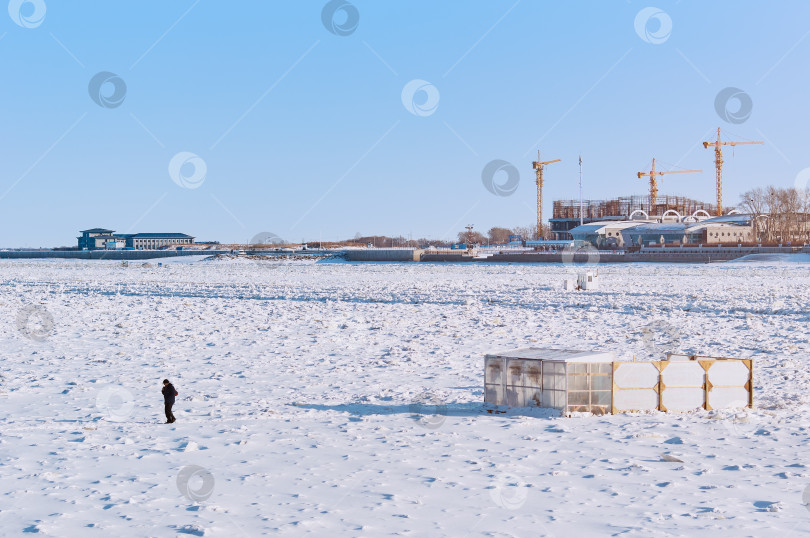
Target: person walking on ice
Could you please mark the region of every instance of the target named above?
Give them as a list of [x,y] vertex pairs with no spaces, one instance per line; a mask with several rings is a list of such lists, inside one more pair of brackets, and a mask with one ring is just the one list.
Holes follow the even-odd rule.
[[168,379],[164,379],[163,384],[162,393],[164,397],[165,410],[166,420],[167,418],[166,424],[172,423],[176,420],[172,412],[172,407],[175,402],[175,397],[179,394],[171,383],[170,383]]

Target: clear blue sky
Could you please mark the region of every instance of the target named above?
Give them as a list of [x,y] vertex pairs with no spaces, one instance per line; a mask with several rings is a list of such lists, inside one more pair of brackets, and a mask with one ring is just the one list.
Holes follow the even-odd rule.
[[[771,184],[789,186],[810,163],[808,71],[810,2],[581,1],[352,1],[360,22],[337,36],[323,24],[324,1],[226,3],[209,0],[115,2],[39,0],[21,5],[22,20],[0,11],[1,107],[0,246],[73,245],[79,229],[101,226],[124,232],[182,231],[207,241],[245,242],[259,232],[272,232],[290,241],[349,238],[358,232],[452,238],[468,222],[480,229],[531,224],[534,220],[535,191],[531,162],[539,146],[544,157],[564,159],[546,172],[545,213],[549,217],[552,199],[577,197],[577,155],[583,155],[586,199],[647,193],[646,182],[635,177],[653,158],[684,168],[703,168],[703,174],[668,176],[660,191],[714,201],[713,153],[699,145],[719,126],[743,140],[766,139],[766,144],[726,151],[725,200],[729,206],[748,188]],[[512,196],[496,196],[483,187],[481,169],[495,158],[515,164],[521,179]],[[730,123],[718,117],[714,97],[727,86],[742,89],[754,104],[746,121]],[[89,95],[88,84],[99,71],[114,73],[127,85],[123,102],[100,107]],[[205,178],[186,189],[171,179],[168,163],[180,152],[196,153],[206,166]],[[415,93],[416,115],[403,106],[402,89],[414,79],[430,82],[439,104],[425,103],[426,92]],[[663,11],[673,24],[667,33],[654,18],[641,36],[634,25],[638,12],[651,5]],[[350,8],[335,14],[337,29],[353,25]],[[185,176],[193,176],[193,163],[180,168]],[[109,98],[113,88],[108,82],[99,91]]]

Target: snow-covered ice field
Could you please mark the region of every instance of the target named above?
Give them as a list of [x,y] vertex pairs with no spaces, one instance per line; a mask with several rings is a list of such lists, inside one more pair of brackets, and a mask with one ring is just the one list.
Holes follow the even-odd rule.
[[[184,260],[145,268],[140,263],[56,261],[0,261],[2,364],[0,383],[0,536],[37,532],[48,536],[254,536],[262,534],[329,536],[555,536],[800,535],[810,530],[810,456],[810,356],[810,263],[765,262],[694,265],[608,265],[600,268],[601,292],[563,292],[564,267],[556,265],[279,263],[275,262]],[[755,410],[562,418],[540,409],[488,415],[483,405],[483,354],[528,345],[614,350],[621,356],[644,358],[667,349],[672,337],[679,351],[755,358]],[[179,390],[175,425],[163,425],[161,379],[169,378]],[[645,328],[663,325],[678,329],[644,339]]]

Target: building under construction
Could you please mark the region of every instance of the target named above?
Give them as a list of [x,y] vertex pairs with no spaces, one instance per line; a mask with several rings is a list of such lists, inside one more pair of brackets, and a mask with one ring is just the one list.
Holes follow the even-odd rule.
[[717,206],[682,196],[657,196],[654,206],[650,202],[651,198],[648,194],[639,196],[621,197],[609,200],[557,200],[553,202],[553,214],[549,222],[552,239],[570,239],[569,231],[580,225],[599,221],[636,219],[643,220],[661,220],[671,216],[680,220],[695,216],[696,213],[705,212],[705,217],[715,214]]
[[[716,177],[716,206],[688,198],[677,196],[658,196],[658,181],[661,176],[672,174],[699,173],[703,170],[656,170],[656,159],[652,158],[650,171],[640,171],[636,173],[638,178],[649,177],[649,196],[622,197],[610,200],[559,200],[553,202],[553,214],[549,222],[549,234],[552,239],[567,240],[571,238],[568,232],[577,226],[603,220],[621,221],[631,220],[691,222],[713,216],[720,217],[732,212],[730,208],[724,208],[722,192],[723,182],[722,168],[723,161],[722,147],[752,144],[763,144],[763,141],[723,141],[719,127],[716,140],[703,142],[703,148],[714,148]],[[559,162],[560,158],[541,162],[538,150],[538,160],[532,163],[537,179],[537,236],[541,237],[545,236],[542,215],[543,172],[546,165]],[[580,196],[582,192],[582,160],[580,156]]]

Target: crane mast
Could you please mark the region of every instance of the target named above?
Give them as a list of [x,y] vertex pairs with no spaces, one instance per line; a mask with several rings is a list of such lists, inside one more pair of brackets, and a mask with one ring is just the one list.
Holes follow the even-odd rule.
[[655,164],[655,159],[653,158],[650,172],[638,172],[636,177],[641,178],[648,175],[650,179],[650,214],[653,214],[657,200],[658,189],[657,182],[657,176],[661,176],[669,174],[688,173],[698,173],[704,170],[688,170],[666,171],[656,171]]
[[716,215],[721,217],[723,213],[722,192],[722,168],[723,162],[722,145],[728,145],[732,146],[741,145],[764,144],[764,141],[721,141],[721,130],[718,126],[717,133],[717,137],[716,142],[703,142],[703,148],[714,147],[715,155],[716,177],[716,192],[717,202]]
[[545,165],[561,161],[561,159],[557,159],[543,162],[540,161],[540,152],[538,149],[538,154],[537,161],[533,161],[533,168],[536,173],[537,201],[537,215],[536,234],[538,239],[543,238],[542,215],[542,207],[543,199],[542,195],[543,185],[543,173]]

